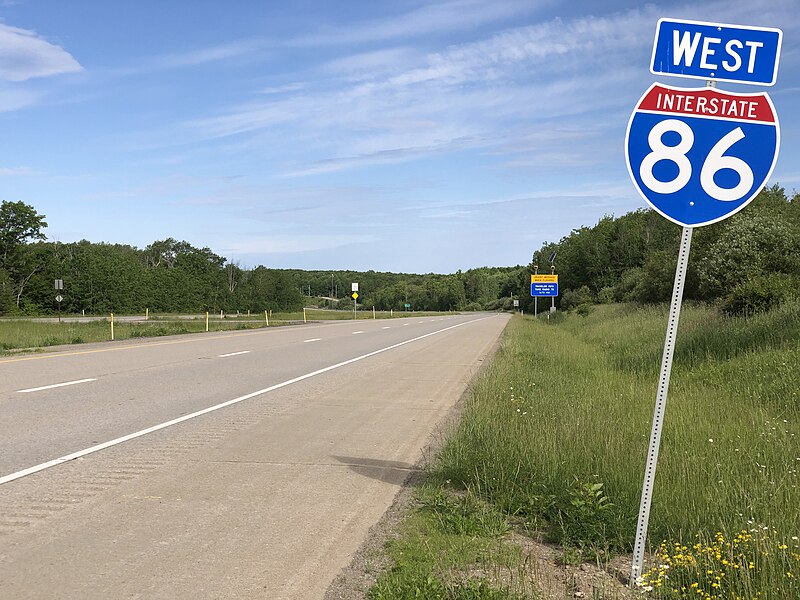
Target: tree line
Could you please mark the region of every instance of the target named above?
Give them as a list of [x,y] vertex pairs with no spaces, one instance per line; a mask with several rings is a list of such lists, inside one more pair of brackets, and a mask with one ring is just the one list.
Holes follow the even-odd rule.
[[[262,265],[245,269],[208,249],[170,238],[156,241],[141,249],[129,245],[88,242],[59,243],[46,240],[46,217],[25,203],[3,201],[0,207],[0,315],[52,313],[56,309],[54,280],[64,281],[62,311],[93,314],[151,312],[174,312],[296,310],[309,303],[332,308],[351,308],[351,283],[359,282],[360,304],[382,310],[510,310],[517,299],[520,310],[533,312],[529,277],[538,264],[540,273],[551,273],[549,257],[555,255],[554,270],[559,276],[560,295],[555,303],[562,309],[585,307],[594,303],[619,302],[658,303],[670,299],[681,229],[649,209],[601,219],[596,225],[578,228],[557,242],[546,242],[534,253],[529,264],[506,267],[484,267],[451,274],[419,274],[267,268]],[[765,309],[799,295],[800,283],[800,194],[790,197],[777,185],[763,190],[747,208],[721,223],[697,229],[694,235],[685,291],[685,298],[715,303],[733,314]]]
[[[47,314],[56,311],[56,293],[62,294],[61,309],[66,312],[92,314],[153,312],[261,312],[265,310],[292,311],[313,303],[332,308],[351,308],[351,283],[359,282],[359,304],[388,310],[445,310],[503,308],[502,297],[517,293],[519,275],[526,267],[476,269],[451,275],[345,271],[316,271],[268,268],[262,265],[247,269],[216,254],[210,249],[170,238],[153,242],[142,249],[129,245],[90,242],[86,240],[68,243],[46,241],[46,217],[25,203],[3,201],[0,207],[0,314]],[[64,289],[58,292],[53,288],[56,279],[62,280]]]
[[[717,304],[728,313],[741,314],[764,310],[800,295],[800,194],[794,193],[790,199],[782,187],[775,185],[765,189],[743,210],[726,220],[694,230],[684,295],[687,299]],[[545,243],[534,255],[531,267],[537,258],[548,268],[547,258],[555,252],[561,293],[560,306],[566,309],[598,303],[615,302],[659,303],[668,301],[671,295],[682,228],[651,210],[638,210],[618,218],[606,217],[593,226],[576,229],[556,243]]]

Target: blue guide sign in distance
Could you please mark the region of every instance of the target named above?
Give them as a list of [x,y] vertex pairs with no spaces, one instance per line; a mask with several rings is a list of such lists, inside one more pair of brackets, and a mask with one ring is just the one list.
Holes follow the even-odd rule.
[[770,176],[777,160],[780,138],[777,114],[767,93],[741,94],[721,91],[715,88],[677,88],[655,83],[646,91],[633,111],[626,134],[626,161],[631,178],[642,197],[660,214],[678,224],[688,227],[707,225],[722,220],[744,208],[760,191]]

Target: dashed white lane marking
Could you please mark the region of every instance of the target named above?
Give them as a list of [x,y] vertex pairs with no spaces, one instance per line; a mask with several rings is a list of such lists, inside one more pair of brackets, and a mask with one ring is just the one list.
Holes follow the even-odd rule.
[[303,341],[303,343],[308,343],[312,342],[321,341],[321,338],[311,338],[313,339],[308,339]]
[[235,352],[231,353],[218,355],[219,358],[241,355],[246,354],[251,352],[249,351],[238,351],[240,352]]
[[351,333],[354,335],[365,333],[362,331],[356,331]]
[[392,328],[388,326],[383,326],[385,327],[382,327],[383,330]]
[[82,457],[180,423],[273,391],[285,387],[388,351],[438,334],[491,317],[482,317],[475,319],[469,320],[367,353],[294,378],[277,384],[239,397],[166,422],[69,454],[35,466],[0,477],[0,485]]
[[93,378],[88,378],[86,379],[78,380],[39,387],[20,390],[18,390],[18,393],[27,393],[41,391],[56,388],[74,385],[94,381],[97,379]]

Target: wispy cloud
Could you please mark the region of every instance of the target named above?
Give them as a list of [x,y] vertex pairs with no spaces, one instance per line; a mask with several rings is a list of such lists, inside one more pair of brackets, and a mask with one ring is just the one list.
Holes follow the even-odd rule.
[[22,166],[19,167],[0,167],[0,177],[5,177],[28,176],[40,174],[30,167]]
[[245,39],[208,47],[191,50],[183,53],[178,53],[160,56],[153,61],[156,68],[168,69],[188,67],[233,59],[252,54],[263,50],[267,44],[262,40],[254,39]]
[[83,68],[75,58],[61,47],[47,41],[32,31],[0,24],[0,78],[9,81],[18,82],[25,81],[30,79],[83,71]]
[[[620,96],[611,92],[615,86],[630,84],[647,71],[632,68],[629,57],[649,45],[655,8],[648,8],[600,18],[565,21],[558,19],[535,25],[508,29],[475,42],[456,45],[432,54],[419,55],[401,46],[341,57],[318,66],[320,72],[345,74],[345,80],[326,79],[310,80],[280,97],[255,100],[224,113],[183,124],[194,135],[209,139],[271,131],[277,137],[290,128],[298,146],[313,142],[318,158],[303,165],[287,163],[286,176],[317,175],[369,164],[405,161],[433,153],[509,143],[508,139],[497,139],[497,131],[509,132],[504,123],[520,119],[542,120],[560,114],[584,113],[620,103]],[[621,64],[615,73],[597,76],[598,65],[613,58]],[[596,99],[587,104],[587,95]]]
[[222,254],[229,255],[269,254],[297,253],[324,250],[332,250],[354,244],[374,242],[378,240],[377,236],[367,234],[359,235],[340,235],[336,234],[328,235],[276,235],[260,237],[244,237],[238,240],[221,244]]
[[22,89],[0,89],[0,112],[11,112],[34,104],[40,100],[42,96],[40,92]]
[[330,28],[297,38],[292,43],[299,46],[313,46],[361,43],[423,36],[477,28],[483,25],[528,14],[543,6],[552,4],[555,0],[512,0],[504,2],[486,2],[482,0],[451,0],[446,2],[425,3],[413,10],[377,21],[359,23],[357,27]]

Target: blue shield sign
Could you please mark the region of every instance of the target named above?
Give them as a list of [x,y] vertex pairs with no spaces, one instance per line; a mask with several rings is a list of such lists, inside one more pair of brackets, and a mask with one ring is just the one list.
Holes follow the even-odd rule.
[[655,74],[770,86],[775,84],[782,41],[782,33],[780,29],[721,24],[673,19],[659,19],[657,27],[650,70]]
[[677,88],[655,83],[646,91],[633,111],[626,134],[626,159],[629,173],[638,191],[650,206],[669,220],[686,227],[704,226],[725,219],[743,208],[757,195],[769,178],[777,160],[780,138],[777,114],[767,93],[741,94],[720,91],[714,88]]

